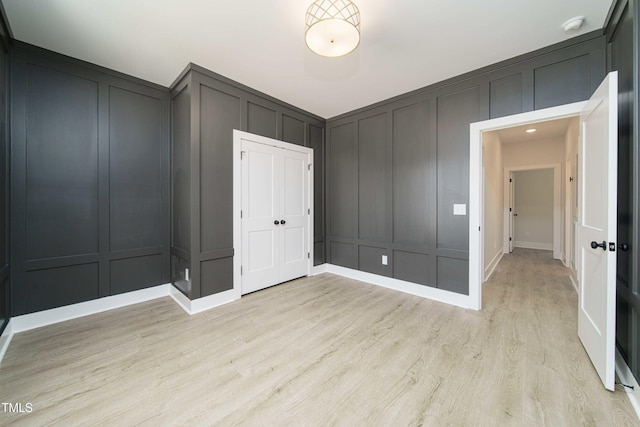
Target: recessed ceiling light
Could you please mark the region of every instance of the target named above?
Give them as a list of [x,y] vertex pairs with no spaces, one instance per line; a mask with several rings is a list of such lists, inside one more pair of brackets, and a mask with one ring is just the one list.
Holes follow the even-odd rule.
[[533,128],[529,129],[527,129],[526,132],[529,133],[533,133],[537,131],[537,129]]

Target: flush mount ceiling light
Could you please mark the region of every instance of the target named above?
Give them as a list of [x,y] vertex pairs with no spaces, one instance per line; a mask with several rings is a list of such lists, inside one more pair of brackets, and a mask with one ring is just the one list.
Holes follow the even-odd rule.
[[360,39],[360,15],[359,10],[355,4],[348,0],[316,0],[309,7],[306,14],[306,20],[305,41],[310,50],[319,55],[327,57],[337,57],[345,55],[351,52],[358,46]]
[[526,132],[529,133],[533,133],[537,131],[537,129],[533,128],[529,128],[531,129],[527,129]]
[[575,17],[570,19],[565,22],[562,26],[563,29],[565,33],[568,33],[580,29],[583,24],[585,21],[585,17],[583,16],[577,16]]

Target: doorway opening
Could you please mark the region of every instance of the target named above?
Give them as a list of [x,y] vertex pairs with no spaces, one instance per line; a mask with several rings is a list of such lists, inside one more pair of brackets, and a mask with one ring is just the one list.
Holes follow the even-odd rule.
[[[618,247],[616,242],[618,135],[618,72],[610,72],[596,89],[588,101],[470,124],[470,173],[469,264],[470,298],[479,310],[482,305],[482,286],[484,259],[484,241],[487,234],[485,229],[484,204],[487,200],[482,191],[484,187],[483,176],[487,171],[485,155],[485,133],[520,126],[534,127],[538,123],[579,116],[579,152],[575,177],[567,173],[568,182],[576,182],[572,188],[577,198],[577,222],[575,230],[575,244],[565,245],[574,249],[578,283],[578,335],[605,387],[609,390],[614,390],[616,291],[616,254]],[[570,151],[565,158],[570,163],[574,157]],[[570,208],[565,216],[565,224],[571,218]],[[573,198],[569,193],[565,199],[565,204]],[[569,165],[566,171],[575,169]]]
[[[578,117],[587,102],[581,102],[489,120],[471,125],[470,165],[469,238],[470,245],[469,262],[470,300],[475,309],[482,308],[482,283],[489,277],[504,255],[510,252],[510,225],[509,202],[510,198],[508,181],[510,172],[540,169],[552,169],[554,185],[553,221],[554,227],[552,247],[554,257],[561,260],[568,267],[575,265],[572,247],[575,240],[575,232],[572,223],[577,219],[571,201],[575,199],[572,195],[575,191],[575,163],[578,141]],[[544,138],[543,128],[556,128],[553,138]],[[528,138],[524,136],[529,129],[536,129],[536,136]],[[564,180],[570,181],[572,185],[562,186]],[[559,137],[557,127],[562,129],[563,137]],[[570,272],[575,287],[575,272]]]
[[511,253],[516,248],[523,248],[553,251],[553,258],[562,260],[565,248],[561,238],[561,218],[564,212],[561,206],[561,199],[563,195],[561,189],[561,167],[559,163],[552,165],[541,165],[510,168],[505,168],[504,172],[505,178],[505,215],[503,241],[504,253]]

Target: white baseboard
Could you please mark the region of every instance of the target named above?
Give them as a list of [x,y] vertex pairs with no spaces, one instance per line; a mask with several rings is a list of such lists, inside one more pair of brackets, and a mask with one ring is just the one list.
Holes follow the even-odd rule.
[[192,315],[223,305],[238,300],[241,296],[239,290],[233,289],[194,300],[191,300],[173,286],[170,286],[169,293],[171,297],[184,311],[190,315]]
[[515,241],[513,246],[520,248],[532,249],[541,250],[553,250],[553,244],[551,243],[541,243],[535,242],[519,241]]
[[398,291],[464,308],[471,308],[470,296],[417,284],[396,279],[360,271],[330,264],[326,264],[326,272],[376,285]]
[[326,273],[328,264],[325,263],[317,266],[313,266],[311,270],[311,276],[320,275],[318,274]]
[[633,387],[633,390],[626,387],[622,387],[626,393],[639,419],[640,419],[640,386],[636,380],[628,366],[617,349],[616,350],[616,373],[621,383]]
[[486,282],[490,277],[501,260],[504,254],[504,252],[503,251],[499,251],[492,260],[485,270],[484,275],[484,282]]
[[10,319],[5,329],[0,337],[0,363],[1,363],[6,352],[13,337],[12,319]]
[[81,317],[151,300],[169,295],[169,290],[170,284],[166,284],[140,290],[117,295],[105,297],[85,302],[65,306],[33,313],[12,317],[13,327],[13,333],[17,333]]
[[573,275],[570,271],[569,277],[572,284],[577,294],[578,293],[579,295],[578,283],[577,285],[576,277],[575,279]]

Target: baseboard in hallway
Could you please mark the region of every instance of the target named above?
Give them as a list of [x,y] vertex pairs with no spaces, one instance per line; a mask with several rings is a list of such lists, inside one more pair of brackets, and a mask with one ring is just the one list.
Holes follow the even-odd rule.
[[494,257],[490,263],[485,270],[485,274],[484,281],[486,282],[491,276],[502,259],[504,254],[504,253],[501,249]]

